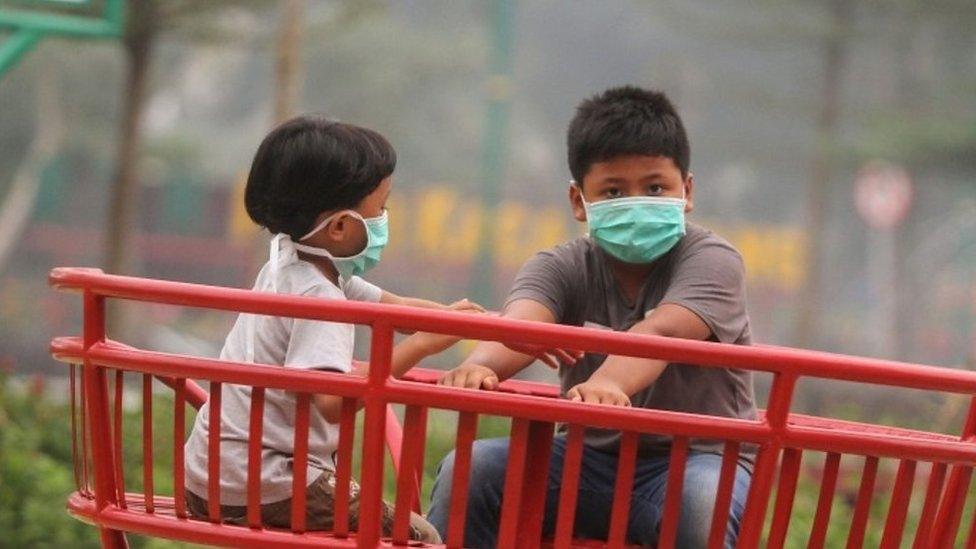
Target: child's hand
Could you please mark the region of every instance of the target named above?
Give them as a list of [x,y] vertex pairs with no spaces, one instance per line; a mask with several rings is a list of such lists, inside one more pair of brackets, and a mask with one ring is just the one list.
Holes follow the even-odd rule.
[[464,298],[445,306],[445,309],[453,311],[475,313],[486,313],[485,309],[479,304]]
[[493,390],[498,388],[499,381],[497,375],[494,371],[484,366],[477,364],[464,364],[446,373],[438,382],[438,384],[448,386],[465,388]]
[[630,398],[613,382],[607,381],[596,380],[592,379],[572,387],[566,394],[567,398],[574,401],[588,402],[602,404],[607,404],[617,406],[631,406]]
[[502,343],[508,348],[514,351],[532,356],[539,360],[552,369],[557,369],[561,363],[567,366],[572,366],[584,356],[584,352],[575,350],[553,349],[537,345],[517,343]]

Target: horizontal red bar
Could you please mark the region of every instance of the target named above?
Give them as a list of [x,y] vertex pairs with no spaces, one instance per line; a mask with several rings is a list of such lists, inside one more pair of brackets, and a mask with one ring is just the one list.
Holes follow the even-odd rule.
[[94,269],[61,268],[52,270],[49,279],[51,285],[61,289],[85,289],[101,296],[250,313],[372,325],[376,318],[382,318],[393,327],[444,333],[475,339],[549,345],[572,340],[576,349],[593,352],[646,357],[717,367],[732,367],[771,372],[790,372],[798,375],[972,394],[976,392],[976,372],[770,346],[745,346],[634,334],[428,309],[341,300],[326,300],[301,296],[281,295],[238,289],[110,275]]
[[929,462],[938,461],[959,464],[971,465],[976,464],[976,444],[969,442],[920,440],[876,434],[845,432],[841,430],[827,430],[797,426],[791,426],[783,433],[783,442],[785,446],[819,451],[913,460]]
[[[770,434],[769,428],[759,422],[667,411],[597,406],[565,400],[511,393],[459,389],[390,379],[384,389],[389,400],[399,403],[552,422],[581,423],[595,427],[745,442],[764,442]],[[298,391],[317,392],[356,397],[363,395],[367,380],[344,374],[283,369],[275,366],[246,365],[207,359],[139,350],[110,343],[98,343],[89,350],[87,358],[101,365],[132,371]],[[943,461],[955,464],[976,464],[976,444],[941,435],[876,426],[873,433],[870,425],[791,416],[783,440],[787,446],[829,452],[833,451],[921,461]],[[79,339],[56,339],[51,350],[60,357],[80,361],[86,357]],[[823,427],[802,426],[805,420]],[[887,432],[905,434],[881,434]]]
[[202,380],[289,390],[297,392],[316,392],[358,397],[362,396],[366,386],[366,378],[327,371],[310,371],[255,364],[241,364],[211,359],[140,350],[108,343],[96,343],[87,351],[74,346],[74,342],[55,340],[57,347],[52,344],[52,352],[58,360],[69,360],[74,361],[87,359],[99,365],[122,370],[175,377],[185,377]]

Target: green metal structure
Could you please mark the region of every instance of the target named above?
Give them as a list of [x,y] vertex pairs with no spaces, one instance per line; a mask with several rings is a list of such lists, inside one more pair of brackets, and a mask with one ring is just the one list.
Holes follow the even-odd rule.
[[35,0],[28,2],[9,3],[0,7],[0,31],[8,35],[0,44],[0,78],[44,38],[48,36],[57,36],[77,38],[113,39],[121,37],[123,31],[124,13],[124,0]]

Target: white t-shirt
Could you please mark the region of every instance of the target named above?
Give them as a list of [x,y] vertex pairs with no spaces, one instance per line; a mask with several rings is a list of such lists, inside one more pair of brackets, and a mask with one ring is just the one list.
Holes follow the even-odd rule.
[[[240,314],[228,336],[220,355],[221,360],[247,362],[247,339],[253,334],[254,363],[305,369],[318,369],[348,372],[352,366],[354,342],[354,325],[301,319]],[[261,504],[277,502],[291,497],[296,402],[295,393],[268,388],[265,393],[262,449]],[[251,387],[226,384],[222,387],[220,459],[221,463],[221,505],[246,505],[246,495]],[[270,260],[259,273],[254,290],[271,291],[273,275],[279,293],[326,298],[378,302],[382,294],[381,289],[355,276],[337,286],[330,281],[312,264],[298,259],[293,248],[287,246],[274,275]],[[206,500],[207,479],[209,407],[207,402],[200,409],[185,448],[186,488]],[[312,404],[310,420],[307,482],[311,483],[326,470],[334,470],[334,454],[338,440],[338,427],[325,421]]]

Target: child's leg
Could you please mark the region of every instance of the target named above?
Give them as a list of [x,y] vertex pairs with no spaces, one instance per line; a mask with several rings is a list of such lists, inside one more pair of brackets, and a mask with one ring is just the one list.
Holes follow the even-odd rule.
[[[501,497],[504,487],[506,466],[508,461],[509,439],[505,438],[475,440],[473,445],[469,481],[469,490],[463,542],[464,547],[485,548],[495,548],[498,531],[501,506]],[[440,463],[431,498],[431,503],[428,518],[440,534],[445,540],[447,532],[455,454],[452,450]]]
[[[616,476],[617,456],[599,451],[584,445],[578,481],[578,489],[573,530],[573,537],[583,539],[607,539]],[[566,441],[564,436],[556,436],[553,441],[553,448],[549,471],[549,491],[547,496],[545,518],[543,531],[545,537],[552,537],[555,532],[564,466]]]
[[[291,525],[291,498],[285,500],[261,505],[261,521],[264,526],[289,529]],[[186,494],[186,506],[191,517],[209,521],[208,501],[187,489]],[[240,506],[220,505],[221,522],[234,525],[247,526],[247,506]],[[322,527],[316,528],[312,527],[313,522],[313,505],[311,499],[313,490],[311,485],[307,497],[309,498],[308,505],[307,528],[311,530],[320,529],[327,529]],[[314,519],[321,520],[317,515]]]
[[[209,512],[207,500],[186,489],[186,506],[189,516],[203,520],[209,520]],[[237,525],[246,525],[246,506],[237,506],[221,505],[220,509],[222,522]]]
[[[496,547],[509,447],[509,438],[476,440],[473,446],[469,482],[469,494],[465,523],[464,546],[478,548]],[[617,457],[584,447],[574,532],[577,536],[600,539],[606,536],[613,490]],[[432,495],[429,518],[444,539],[447,532],[454,461],[453,451],[441,462]],[[549,471],[549,481],[543,530],[545,537],[554,533],[565,448],[565,438],[557,435],[554,439]]]
[[[306,493],[306,529],[312,531],[320,530],[331,531],[334,527],[335,477],[331,471],[325,471],[308,487]],[[263,526],[287,529],[291,529],[291,512],[292,498],[280,501],[261,505],[261,518]],[[434,527],[419,515],[410,513],[411,539],[428,543],[440,543],[440,539]],[[238,525],[247,525],[246,506],[221,506],[222,522]],[[349,510],[350,531],[358,530],[359,506],[359,488],[355,481],[351,481],[350,489]],[[203,519],[208,517],[207,501],[187,490],[187,509],[192,516]],[[384,501],[381,508],[381,518],[382,536],[392,536],[393,518],[393,507]]]
[[[334,529],[335,501],[335,476],[333,472],[325,471],[308,488],[306,495],[307,514],[305,527],[309,530],[323,530],[328,531]],[[262,517],[266,525],[290,528],[291,499],[283,501],[262,506]],[[430,543],[441,543],[436,530],[419,515],[411,512],[410,525],[410,539]],[[360,489],[356,481],[350,480],[349,511],[349,531],[358,531],[359,521]],[[388,537],[392,535],[394,513],[393,506],[382,500],[381,505],[381,536]]]
[[[685,478],[682,493],[682,516],[678,526],[677,539],[677,546],[703,546],[707,543],[720,476],[721,464],[721,455],[705,453],[690,453],[686,467]],[[735,546],[751,479],[751,475],[747,469],[740,465],[736,469],[731,506],[725,537],[725,547],[731,548]]]
[[[691,452],[688,457],[682,491],[681,511],[677,532],[676,546],[681,547],[705,547],[707,543],[721,470],[721,456],[709,453]],[[667,483],[667,458],[638,460],[628,533],[628,542],[643,544],[656,544],[660,528]],[[750,473],[740,465],[736,470],[730,514],[725,537],[725,546],[730,548],[735,546],[751,478]]]

